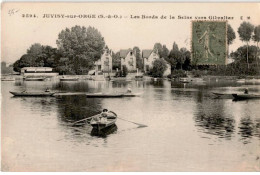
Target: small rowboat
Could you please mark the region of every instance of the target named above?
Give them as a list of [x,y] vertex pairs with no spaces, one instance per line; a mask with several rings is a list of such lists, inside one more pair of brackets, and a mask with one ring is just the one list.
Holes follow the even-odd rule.
[[217,98],[228,99],[232,99],[232,94],[228,94],[222,93],[212,92],[212,95],[213,93],[216,97]]
[[141,75],[137,75],[136,77],[135,75],[135,80],[140,81],[144,80],[143,79],[143,76]]
[[15,78],[13,77],[5,77],[1,78],[1,81],[15,81]]
[[63,77],[59,79],[61,80],[59,81],[78,81],[80,79],[76,77]]
[[15,96],[19,96],[34,97],[42,97],[51,96],[55,93],[53,92],[25,92],[27,91],[23,92],[13,92],[11,91],[9,92]]
[[27,81],[44,81],[45,79],[45,77],[25,77],[24,80]]
[[136,97],[141,95],[141,94],[127,93],[126,93],[122,95],[124,96],[122,97]]
[[117,114],[111,111],[109,111],[107,116],[106,119],[103,119],[101,115],[102,114],[99,114],[95,116],[93,116],[90,122],[91,126],[95,129],[99,130],[99,131],[108,127],[116,123],[117,118]]
[[260,95],[252,94],[232,94],[232,96],[233,96],[235,100],[241,100],[256,99],[260,99]]
[[123,97],[124,94],[112,94],[98,93],[89,93],[91,94],[87,94],[85,95],[89,98],[119,98]]

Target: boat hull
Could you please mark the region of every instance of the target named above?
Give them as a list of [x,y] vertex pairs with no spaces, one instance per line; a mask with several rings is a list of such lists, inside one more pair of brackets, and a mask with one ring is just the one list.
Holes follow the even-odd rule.
[[44,78],[26,78],[23,80],[28,81],[44,81],[46,79]]
[[1,81],[15,81],[15,79],[1,79]]
[[123,94],[87,94],[85,95],[89,98],[119,98],[123,97]]
[[232,96],[233,96],[235,100],[241,100],[256,99],[260,99],[260,95],[248,94],[232,94]]
[[76,78],[61,78],[60,81],[78,81],[80,79]]
[[108,116],[106,121],[103,121],[99,119],[99,121],[97,121],[92,118],[92,120],[90,122],[91,126],[95,129],[100,130],[102,130],[110,126],[115,124],[117,120],[117,116],[114,112],[110,111],[109,114],[110,112],[110,116]]
[[122,97],[135,97],[140,96],[140,94],[127,93],[122,95],[124,96]]
[[217,97],[215,98],[228,99],[232,99],[233,98],[232,94],[226,94],[213,92],[211,93],[213,94]]
[[108,123],[96,122],[98,123],[91,123],[91,125],[94,129],[101,130],[102,130],[110,126],[115,124],[116,123],[116,119],[115,119],[108,121]]
[[55,93],[47,92],[11,92],[11,91],[9,92],[15,96],[19,96],[30,97],[40,97],[53,96],[54,94]]

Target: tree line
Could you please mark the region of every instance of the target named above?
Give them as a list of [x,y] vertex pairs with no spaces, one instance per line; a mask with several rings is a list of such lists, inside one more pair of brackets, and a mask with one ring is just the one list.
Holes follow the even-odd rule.
[[[96,28],[92,27],[88,27],[76,26],[62,30],[58,35],[56,42],[58,48],[54,48],[50,46],[46,46],[36,43],[30,46],[25,54],[13,64],[14,71],[18,72],[24,67],[52,67],[57,72],[61,74],[87,74],[89,70],[94,69],[94,62],[100,59],[105,47],[108,49],[105,43],[104,38]],[[246,43],[246,45],[239,47],[236,51],[231,53],[230,56],[236,61],[230,65],[240,74],[239,70],[244,69],[246,63],[247,70],[242,70],[246,73],[251,71],[251,69],[258,69],[259,59],[259,49],[258,45],[260,38],[260,25],[254,26],[248,22],[242,22],[238,30],[239,37],[241,41]],[[171,65],[172,73],[176,70],[208,69],[209,69],[209,66],[200,66],[192,64],[191,59],[191,53],[186,47],[179,48],[177,43],[173,42],[172,48],[168,49],[165,44],[155,43],[153,49],[158,52],[161,63],[155,65],[160,65],[168,63]],[[137,68],[142,71],[144,67],[140,47],[136,46],[132,48],[136,55],[137,61]],[[120,69],[121,67],[120,52],[112,53],[113,63],[113,70]],[[236,37],[236,35],[232,27],[228,24],[227,33],[227,41],[228,45],[232,44]],[[256,46],[248,44],[251,40],[255,42]],[[241,67],[237,68],[239,64]]]

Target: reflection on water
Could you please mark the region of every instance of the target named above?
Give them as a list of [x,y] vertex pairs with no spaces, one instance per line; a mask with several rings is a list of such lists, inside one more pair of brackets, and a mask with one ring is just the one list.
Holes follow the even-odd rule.
[[233,117],[233,116],[229,114],[229,113],[225,107],[225,102],[220,100],[213,100],[209,98],[204,98],[201,91],[197,97],[197,110],[194,116],[195,118],[196,126],[201,127],[199,128],[198,128],[200,132],[204,132],[208,134],[216,135],[220,138],[232,139],[231,138],[234,133],[235,125],[235,121]]
[[[10,159],[6,164],[16,164],[16,169],[23,170],[23,168],[47,171],[184,171],[238,171],[241,162],[247,162],[243,170],[252,171],[255,167],[259,171],[259,163],[257,159],[260,154],[258,148],[260,137],[260,100],[235,102],[230,99],[212,99],[212,92],[232,93],[233,92],[242,93],[245,87],[249,88],[249,92],[260,93],[260,84],[239,84],[234,81],[210,79],[205,82],[192,82],[183,84],[178,82],[158,79],[159,80],[123,82],[93,81],[61,82],[57,81],[33,82],[16,81],[12,82],[2,82],[2,119],[3,141],[8,144],[2,147]],[[14,97],[8,92],[25,90],[42,91],[48,87],[55,92],[84,92],[88,93],[99,92],[125,92],[129,86],[133,92],[143,94],[139,97],[111,99],[93,98],[87,98],[83,95],[35,98]],[[116,124],[101,131],[94,130],[90,125],[84,122],[72,125],[75,121],[95,115],[105,108],[114,111],[120,117],[129,121],[144,124],[148,126],[140,128],[134,123],[118,120]],[[16,158],[17,154],[25,156]],[[226,152],[221,156],[219,152]],[[71,159],[76,162],[71,164]]]
[[253,122],[251,118],[248,116],[249,117],[245,117],[240,120],[239,127],[238,126],[239,130],[239,134],[240,134],[242,138],[240,139],[244,141],[242,142],[245,144],[250,143],[250,138],[254,136],[258,137],[259,139],[260,137],[260,121],[259,119]]

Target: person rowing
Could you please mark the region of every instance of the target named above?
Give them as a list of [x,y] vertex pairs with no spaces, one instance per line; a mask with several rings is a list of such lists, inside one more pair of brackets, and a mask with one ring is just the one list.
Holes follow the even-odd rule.
[[103,109],[103,110],[100,114],[100,115],[95,116],[94,115],[93,120],[98,121],[104,123],[102,122],[107,122],[107,119],[110,115],[111,117],[111,115],[108,110],[109,109]]
[[244,91],[244,94],[248,94],[248,90],[247,87]]

